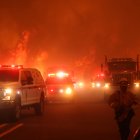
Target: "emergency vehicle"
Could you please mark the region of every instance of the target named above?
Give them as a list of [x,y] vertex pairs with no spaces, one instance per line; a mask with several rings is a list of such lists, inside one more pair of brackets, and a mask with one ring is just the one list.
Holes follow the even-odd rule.
[[105,95],[112,93],[113,91],[118,89],[119,87],[119,83],[120,79],[125,78],[126,78],[129,84],[129,91],[130,89],[133,93],[138,94],[140,93],[140,85],[139,68],[139,57],[138,55],[136,60],[131,58],[111,58],[109,59],[105,58],[105,69],[104,71],[106,79],[108,79],[108,83],[109,87],[107,90],[105,88]]
[[46,78],[45,83],[46,81],[47,91],[47,98],[48,102],[64,101],[65,102],[72,102],[74,101],[74,97],[75,93],[73,80],[72,79],[71,74],[66,71],[61,69],[62,70],[58,70],[58,69],[54,71],[49,71],[49,72]]
[[0,110],[8,111],[10,114],[10,119],[14,120],[15,121],[21,118],[21,109],[33,107],[34,108],[37,115],[42,115],[44,112],[44,104],[46,96],[46,88],[45,83],[41,74],[40,71],[34,68],[25,68],[21,65],[0,65]]
[[102,74],[98,74],[93,80],[92,78],[91,85],[94,90],[95,89],[102,89],[105,85],[105,77],[103,73],[100,73]]

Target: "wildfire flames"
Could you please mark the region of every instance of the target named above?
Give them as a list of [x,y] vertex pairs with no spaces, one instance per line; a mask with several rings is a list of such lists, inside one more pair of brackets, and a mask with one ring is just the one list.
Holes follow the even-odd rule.
[[[94,0],[68,0],[70,1],[62,0],[55,0],[51,1],[47,0],[24,0],[8,1],[0,1],[0,48],[0,63],[11,64],[22,64],[27,67],[37,67],[44,74],[48,66],[61,64],[68,65],[73,64],[77,69],[83,67],[83,71],[87,70],[87,66],[92,65],[92,67],[100,67],[100,65],[104,60],[104,55],[111,57],[122,57],[122,56],[135,58],[136,54],[140,52],[140,40],[139,42],[140,34],[140,20],[139,16],[140,12],[140,4],[139,0],[132,1],[110,0]],[[89,57],[89,52],[93,52],[94,50],[94,55],[91,57]]]

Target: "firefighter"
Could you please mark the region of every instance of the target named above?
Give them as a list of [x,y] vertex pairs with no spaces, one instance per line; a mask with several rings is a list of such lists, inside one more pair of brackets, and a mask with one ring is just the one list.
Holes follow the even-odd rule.
[[115,114],[115,118],[118,126],[121,138],[121,140],[128,140],[129,135],[130,131],[130,124],[132,119],[135,114],[134,109],[133,110],[132,106],[137,104],[137,100],[134,94],[129,91],[128,90],[128,82],[126,78],[122,78],[120,81],[120,89],[116,91],[109,97],[109,101],[108,102],[110,107],[114,109]]

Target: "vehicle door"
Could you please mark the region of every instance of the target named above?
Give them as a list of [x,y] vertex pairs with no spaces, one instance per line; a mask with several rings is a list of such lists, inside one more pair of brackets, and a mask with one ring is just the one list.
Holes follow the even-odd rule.
[[24,72],[25,71],[21,71],[21,80],[20,78],[21,82],[21,88],[22,86],[21,91],[21,105],[26,105],[27,103],[27,97],[28,87],[27,82],[27,78]]
[[27,105],[30,104],[32,104],[36,102],[35,99],[36,99],[36,95],[35,88],[32,75],[31,72],[32,71],[27,70],[23,72],[26,78],[25,84],[24,88],[26,89],[26,99]]
[[[36,102],[40,102],[41,93],[43,92],[43,88],[46,88],[44,87],[43,86],[43,82],[44,82],[42,77],[40,73],[41,72],[34,70],[36,71],[32,71],[32,76],[34,77],[34,81],[35,85],[36,85],[34,90],[36,91],[34,93],[36,94],[35,98]],[[45,87],[45,82],[44,85]]]

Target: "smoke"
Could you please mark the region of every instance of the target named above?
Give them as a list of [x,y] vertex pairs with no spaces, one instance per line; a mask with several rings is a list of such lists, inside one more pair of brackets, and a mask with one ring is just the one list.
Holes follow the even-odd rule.
[[[18,37],[17,32],[16,24],[14,23],[12,18],[11,18],[7,15],[6,14],[7,18],[8,19],[4,18],[3,20],[1,20],[0,25],[0,63],[5,63],[6,61],[10,61],[11,57],[10,56],[11,50],[15,47],[17,40]],[[0,20],[1,18],[2,19],[3,15],[0,15]]]
[[[0,2],[0,21],[1,19],[0,28],[1,29],[0,36],[0,53],[1,63],[11,63],[9,62],[22,63],[28,66],[37,66],[41,67],[40,70],[44,66],[45,68],[52,65],[65,64],[63,65],[74,64],[78,61],[82,63],[84,57],[88,58],[93,51],[95,53],[90,60],[95,67],[100,65],[100,63],[104,62],[104,55],[111,57],[119,57],[123,56],[128,57],[135,57],[140,51],[140,25],[140,4],[139,0],[131,1],[133,0],[105,0],[107,1],[101,0],[58,0],[14,0],[11,2],[7,0]],[[24,31],[28,31],[30,33],[27,44],[23,47],[17,47],[17,45],[21,35]]]
[[19,39],[17,43],[17,45],[15,49],[12,54],[13,54],[12,59],[13,57],[13,62],[14,64],[18,64],[25,65],[27,60],[27,54],[28,56],[27,51],[27,47],[30,33],[28,31],[24,31]]

